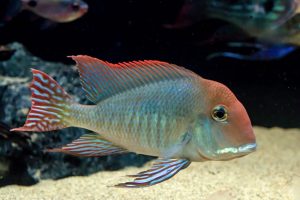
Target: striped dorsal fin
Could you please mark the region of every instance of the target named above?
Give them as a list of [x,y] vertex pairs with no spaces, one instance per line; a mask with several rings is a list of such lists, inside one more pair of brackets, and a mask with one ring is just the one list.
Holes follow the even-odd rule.
[[173,80],[183,78],[190,78],[196,74],[184,68],[164,62],[151,60],[143,61],[124,62],[122,63],[114,64],[100,60],[99,59],[87,56],[80,55],[78,56],[70,56],[77,64],[81,79],[82,87],[86,92],[88,97],[92,102],[97,103],[105,99],[128,90],[156,82],[167,80]]

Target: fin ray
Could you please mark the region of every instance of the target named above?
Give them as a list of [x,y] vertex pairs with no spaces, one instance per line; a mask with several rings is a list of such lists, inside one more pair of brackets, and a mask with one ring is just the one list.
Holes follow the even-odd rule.
[[188,70],[178,66],[164,62],[151,60],[127,62],[125,62],[114,64],[97,59],[89,56],[80,55],[78,56],[70,56],[77,64],[77,65],[81,79],[82,86],[85,91],[87,96],[92,102],[96,103],[116,94],[147,84],[159,81],[182,78],[190,78],[194,73]]
[[185,159],[159,159],[161,160],[157,160],[155,164],[148,170],[139,173],[135,175],[129,175],[129,177],[134,177],[135,179],[131,182],[121,183],[114,186],[118,187],[135,188],[151,186],[160,183],[169,179],[179,172],[180,170],[184,169],[189,166],[191,162],[189,160]]
[[128,152],[127,150],[117,146],[110,142],[105,140],[100,134],[94,133],[88,133],[90,134],[85,134],[71,143],[64,146],[60,148],[50,149],[46,150],[49,152],[60,152],[76,156],[91,157],[96,157],[105,156],[115,154],[129,153]]
[[57,82],[45,73],[38,70],[32,69],[33,77],[32,82],[30,86],[31,92],[31,100],[32,104],[31,109],[28,115],[24,126],[19,128],[12,129],[12,131],[47,131],[60,129],[70,126],[66,120],[70,112],[69,105],[72,101],[72,99]]

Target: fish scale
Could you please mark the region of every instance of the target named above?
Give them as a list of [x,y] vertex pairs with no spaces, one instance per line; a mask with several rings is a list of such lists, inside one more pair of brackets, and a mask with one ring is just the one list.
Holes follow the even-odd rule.
[[[101,103],[97,109],[93,109],[89,112],[85,112],[81,111],[81,113],[87,113],[93,116],[100,116],[93,120],[92,117],[85,117],[92,121],[90,124],[96,124],[94,123],[102,124],[101,128],[101,132],[104,133],[104,138],[107,135],[110,140],[118,143],[118,141],[113,141],[121,138],[129,142],[129,146],[137,143],[142,145],[138,148],[146,148],[161,147],[162,141],[165,134],[170,140],[170,135],[174,135],[175,140],[177,137],[175,131],[179,126],[173,126],[168,125],[171,129],[167,130],[164,126],[160,126],[163,124],[162,119],[166,119],[168,112],[172,112],[177,115],[187,115],[186,112],[191,112],[188,110],[182,111],[176,107],[181,108],[180,102],[184,99],[178,98],[174,98],[174,95],[179,96],[175,93],[173,93],[171,84],[165,83],[165,88],[160,85],[155,85],[143,87],[138,90],[129,91],[121,97],[119,95],[115,96],[108,100]],[[165,106],[170,103],[170,99],[174,99],[177,100],[172,103],[178,106]],[[159,88],[164,95],[156,96]],[[142,100],[135,101],[137,95]],[[85,121],[76,117],[76,121]],[[86,124],[84,128],[93,129],[93,127],[86,127]],[[187,87],[186,82],[182,87]],[[184,102],[189,101],[188,97]],[[173,115],[169,113],[169,118]],[[169,143],[163,143],[167,146]],[[170,144],[174,139],[169,141]],[[93,112],[99,113],[95,115]],[[167,100],[164,104],[164,99]],[[181,90],[185,92],[188,90]],[[163,107],[166,109],[159,109]],[[79,117],[83,117],[81,114]],[[172,134],[173,129],[174,133]]]
[[[108,136],[108,139],[117,143],[120,138],[128,142],[128,146],[139,144],[142,145],[138,148],[145,148],[147,149],[155,147],[161,148],[165,148],[174,142],[178,138],[178,134],[183,134],[183,132],[175,134],[175,130],[179,130],[183,131],[181,127],[177,125],[185,121],[176,123],[176,119],[170,119],[171,113],[167,113],[172,111],[175,115],[185,116],[192,111],[186,110],[176,110],[176,108],[182,108],[181,103],[187,102],[191,101],[185,95],[186,99],[179,97],[173,90],[173,86],[169,87],[170,84],[166,82],[165,84],[168,88],[164,89],[160,84],[158,89],[156,85],[144,87],[139,90],[128,91],[127,94],[123,94],[122,97],[116,96],[96,106],[96,109],[92,107],[87,108],[91,111],[85,112],[86,106],[79,108],[79,112],[74,113],[76,120],[76,125],[103,133],[104,137]],[[172,125],[166,124],[170,128],[168,129],[160,125],[163,124],[162,119],[168,119],[169,124],[172,121]],[[163,104],[164,100],[176,99],[173,103],[179,105],[172,107],[171,102],[167,101]],[[167,93],[157,97],[157,92],[160,88],[162,93]],[[144,100],[136,102],[135,100],[137,95]],[[183,86],[185,93],[188,86],[184,82]],[[148,126],[142,126],[142,121],[147,121]],[[85,116],[81,113],[89,113]],[[145,91],[142,95],[140,91]],[[164,107],[166,109],[160,109],[160,107]],[[160,142],[164,139],[164,143]],[[97,126],[94,124],[100,124]]]

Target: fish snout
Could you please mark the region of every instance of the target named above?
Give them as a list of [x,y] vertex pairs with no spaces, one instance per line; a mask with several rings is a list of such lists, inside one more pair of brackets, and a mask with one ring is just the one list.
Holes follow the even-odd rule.
[[256,139],[252,125],[251,127],[247,129],[244,135],[246,136],[247,142],[249,144],[256,144]]
[[243,145],[238,148],[238,152],[244,154],[248,154],[255,151],[257,147],[257,145],[255,141],[254,143],[250,143]]
[[238,148],[238,152],[243,153],[250,153],[256,150],[257,145],[256,143],[256,139],[252,126],[250,127],[252,128],[249,128],[245,131],[243,135],[244,135],[245,139],[244,141],[244,145],[242,145]]

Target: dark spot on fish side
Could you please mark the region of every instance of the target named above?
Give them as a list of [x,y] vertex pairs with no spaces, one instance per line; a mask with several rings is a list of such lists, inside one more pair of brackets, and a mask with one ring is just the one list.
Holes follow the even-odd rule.
[[79,11],[80,9],[80,5],[76,2],[72,4],[72,9],[75,11]]
[[35,0],[30,0],[27,4],[28,6],[33,7],[33,8],[37,6],[37,1]]

